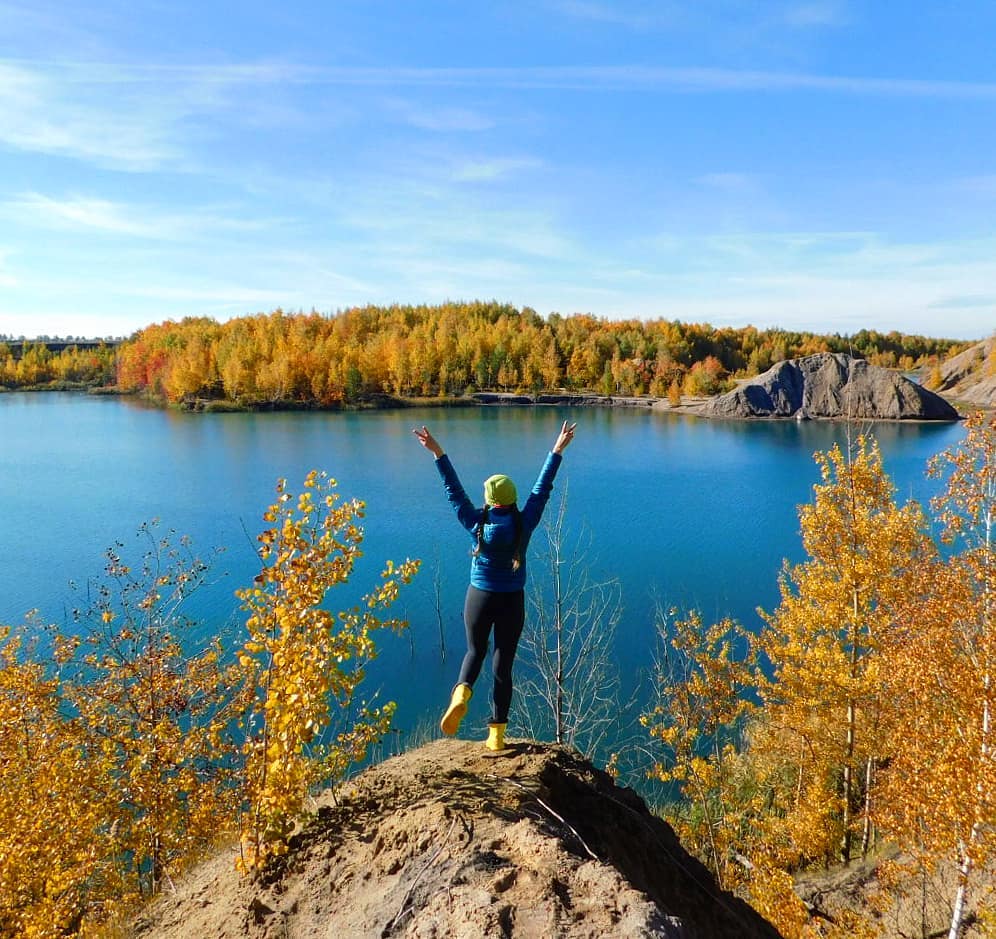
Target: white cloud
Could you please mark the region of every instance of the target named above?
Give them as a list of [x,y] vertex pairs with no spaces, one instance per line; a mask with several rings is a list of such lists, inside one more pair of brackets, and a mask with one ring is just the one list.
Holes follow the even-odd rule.
[[398,115],[402,121],[413,127],[420,129],[442,132],[478,132],[492,129],[495,125],[494,120],[476,111],[467,108],[439,107],[430,107],[426,105],[395,99],[386,102],[386,107]]
[[996,174],[990,174],[963,178],[955,180],[952,185],[958,191],[977,197],[992,198],[996,197]]
[[154,237],[158,234],[154,226],[129,216],[127,210],[119,204],[100,199],[80,198],[57,200],[35,193],[29,193],[0,206],[0,211],[25,223],[59,229],[87,229],[108,233],[144,237]]
[[8,265],[8,258],[9,252],[0,248],[0,287],[12,287],[17,286],[18,282],[17,278],[10,271]]
[[942,310],[948,309],[987,308],[991,311],[995,329],[996,327],[996,293],[989,294],[957,295],[942,297],[930,304],[931,308]]
[[[981,336],[991,332],[996,321],[996,307],[986,304],[996,280],[996,238],[942,242],[908,243],[893,241],[872,232],[788,232],[710,236],[686,240],[674,253],[658,257],[657,277],[650,280],[668,316],[709,318],[725,323],[772,325],[823,330],[862,328],[887,328],[932,335]],[[652,287],[641,288],[644,296]]]
[[171,138],[170,119],[147,105],[125,98],[93,101],[90,96],[75,93],[77,89],[39,71],[0,63],[0,111],[4,116],[0,124],[0,144],[19,150],[73,157],[102,165],[130,169],[147,169],[178,160],[180,153]]
[[220,304],[227,307],[242,309],[259,305],[270,309],[286,302],[287,294],[281,290],[248,288],[242,285],[220,283],[201,286],[187,286],[153,285],[135,286],[122,284],[111,289],[112,293],[136,297],[201,304]]
[[535,169],[542,166],[542,161],[532,158],[486,158],[478,160],[468,160],[460,162],[455,169],[453,177],[456,181],[468,182],[493,181],[526,170]]
[[159,207],[132,205],[99,198],[80,196],[59,199],[30,191],[0,205],[0,214],[25,225],[58,230],[99,232],[104,234],[170,241],[184,241],[219,232],[253,232],[283,224],[277,219],[257,219],[247,220],[223,215],[204,210],[182,214],[163,210]]
[[783,16],[784,22],[790,26],[802,28],[818,28],[828,26],[839,26],[847,22],[847,16],[841,4],[830,0],[817,0],[817,2],[792,3],[785,10]]
[[759,178],[756,175],[736,172],[716,172],[699,176],[695,181],[705,187],[730,195],[752,195],[759,194],[762,190]]
[[629,3],[628,8],[618,0],[614,2],[597,2],[597,0],[555,0],[553,8],[570,17],[578,19],[623,26],[638,31],[643,31],[672,24],[674,17],[667,12],[664,3]]
[[[146,113],[135,116],[131,122],[117,114],[120,135],[138,128],[164,128],[192,116],[233,109],[233,96],[241,89],[262,85],[326,85],[380,87],[457,87],[618,91],[641,90],[665,93],[810,91],[884,97],[996,99],[996,82],[905,78],[889,78],[700,67],[675,68],[638,65],[490,67],[325,67],[285,64],[199,65],[186,66],[114,65],[103,63],[34,63],[34,68],[0,62],[0,104],[18,103],[14,92],[32,91],[40,104],[54,104],[63,112],[71,111],[57,97],[71,87],[123,86],[154,87],[136,102],[147,102]],[[248,100],[244,95],[238,102],[247,107]]]

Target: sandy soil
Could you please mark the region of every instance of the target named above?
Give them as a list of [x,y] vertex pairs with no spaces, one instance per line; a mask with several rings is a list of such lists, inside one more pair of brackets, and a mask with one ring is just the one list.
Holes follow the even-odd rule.
[[138,937],[293,937],[299,939],[370,937],[460,937],[667,937],[673,939],[776,939],[778,933],[743,902],[719,890],[706,870],[682,849],[669,826],[650,814],[640,798],[570,751],[540,744],[518,744],[506,755],[488,758],[480,744],[443,739],[366,770],[334,804],[320,805],[293,841],[290,854],[253,878],[238,878],[233,851],[223,852],[197,868],[139,917],[128,934]]

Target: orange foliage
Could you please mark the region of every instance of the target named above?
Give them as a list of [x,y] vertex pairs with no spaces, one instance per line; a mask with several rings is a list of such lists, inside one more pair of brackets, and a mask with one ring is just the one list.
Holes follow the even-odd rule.
[[[202,317],[158,324],[141,331],[121,349],[118,370],[119,386],[174,402],[222,399],[250,406],[299,405],[334,406],[364,396],[386,394],[402,397],[461,394],[467,389],[510,391],[549,391],[565,389],[632,395],[648,393],[663,397],[674,383],[689,382],[689,393],[712,394],[724,389],[727,375],[754,373],[787,356],[823,350],[848,351],[855,342],[838,337],[770,330],[720,328],[672,321],[607,320],[586,315],[541,317],[527,307],[519,310],[507,304],[471,302],[438,305],[351,308],[331,316],[277,312],[218,323]],[[864,333],[863,349],[876,355],[883,344],[915,360],[948,348],[946,341]]]

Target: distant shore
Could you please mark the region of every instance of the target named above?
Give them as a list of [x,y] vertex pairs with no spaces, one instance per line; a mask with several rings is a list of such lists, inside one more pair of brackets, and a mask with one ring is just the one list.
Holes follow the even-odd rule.
[[[683,396],[680,404],[672,404],[668,398],[648,395],[632,396],[560,392],[527,393],[515,392],[472,392],[466,395],[402,397],[386,394],[368,395],[356,401],[328,406],[307,402],[282,401],[245,404],[222,399],[199,398],[172,404],[144,395],[121,391],[113,386],[88,386],[81,383],[57,382],[10,389],[0,386],[0,393],[57,391],[134,398],[156,406],[197,413],[247,413],[297,411],[349,412],[415,408],[516,407],[546,407],[615,408],[673,413],[690,416],[701,416],[706,404],[713,399],[702,396]],[[959,401],[956,395],[942,394],[962,415],[973,410],[992,410],[976,404]],[[793,417],[767,417],[723,418],[727,420],[750,421],[793,421],[799,418]],[[816,418],[820,420],[832,420],[836,418]]]

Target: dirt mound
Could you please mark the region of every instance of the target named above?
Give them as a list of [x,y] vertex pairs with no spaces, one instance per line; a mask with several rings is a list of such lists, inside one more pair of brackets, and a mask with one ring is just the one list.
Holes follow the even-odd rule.
[[706,417],[739,419],[752,418],[843,418],[865,420],[958,420],[958,413],[944,399],[894,372],[839,353],[821,353],[797,359],[780,362],[758,377],[709,402],[701,412]]
[[937,389],[948,397],[967,405],[972,405],[984,408],[996,408],[996,360],[993,355],[996,350],[996,337],[992,337],[974,345],[944,362],[940,368],[940,383]]
[[292,843],[290,853],[254,878],[239,880],[231,852],[214,858],[180,882],[174,895],[162,897],[133,926],[132,935],[147,937],[337,937],[544,937],[667,937],[673,939],[778,939],[776,930],[743,902],[719,890],[705,868],[682,849],[670,827],[649,813],[641,799],[570,750],[532,743],[515,745],[510,754],[488,758],[480,744],[443,739],[364,771],[334,805],[319,807]]

